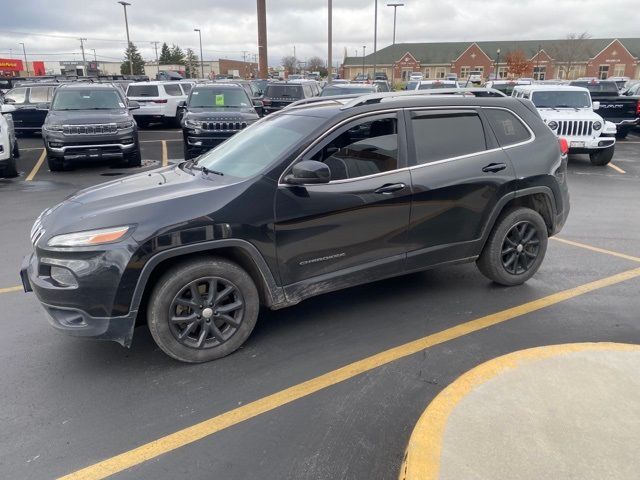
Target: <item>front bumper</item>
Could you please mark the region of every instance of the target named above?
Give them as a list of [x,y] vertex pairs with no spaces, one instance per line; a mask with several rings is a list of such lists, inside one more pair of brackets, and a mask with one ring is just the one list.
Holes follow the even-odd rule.
[[183,132],[184,147],[193,153],[203,153],[219,145],[238,132],[236,131],[204,131],[200,129],[185,129]]
[[[24,258],[21,266],[20,275],[25,292],[34,292],[47,314],[49,322],[54,328],[73,336],[90,337],[117,342],[124,346],[130,346],[138,310],[130,310],[127,314],[120,316],[110,316],[113,309],[113,293],[119,281],[117,277],[102,272],[103,260],[110,252],[99,252],[96,256],[83,259],[58,258],[54,259],[46,258],[39,259],[34,252]],[[53,265],[63,266],[73,272],[78,281],[78,286],[72,287],[58,285],[48,274],[48,268]]]
[[607,137],[601,136],[597,138],[577,138],[565,137],[569,143],[569,153],[586,153],[615,146],[616,141],[614,137]]
[[88,159],[122,159],[128,154],[135,152],[138,147],[138,136],[136,130],[130,129],[117,134],[109,135],[68,135],[53,133],[43,130],[43,137],[47,151],[49,157],[65,160]]

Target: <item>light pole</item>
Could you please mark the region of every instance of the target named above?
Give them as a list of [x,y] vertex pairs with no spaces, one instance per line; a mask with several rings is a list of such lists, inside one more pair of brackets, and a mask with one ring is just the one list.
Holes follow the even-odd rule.
[[401,7],[405,5],[404,3],[390,3],[386,5],[394,8],[394,12],[393,33],[393,43],[395,46],[396,40],[396,21],[397,7]]
[[202,41],[201,30],[196,28],[194,31],[198,32],[199,36],[200,53],[201,67],[201,78],[204,79],[204,67],[203,60]]
[[362,74],[364,78],[365,62],[365,54],[366,46],[363,46],[363,67]]
[[88,72],[85,55],[84,43],[83,42],[88,40],[85,38],[80,38],[81,48],[83,63],[84,74],[85,76],[89,73]]
[[130,49],[131,44],[130,40],[128,23],[127,10],[127,6],[130,6],[131,4],[122,0],[117,2],[122,5],[124,9],[125,25],[126,29],[127,41],[127,48],[129,59],[130,75],[133,75],[133,64],[132,57]]
[[496,50],[497,56],[495,70],[495,77],[494,81],[499,79],[499,62],[501,50],[499,48]]
[[378,4],[378,0],[374,0],[374,41],[373,64],[373,76],[372,80],[375,81],[377,62],[376,63],[377,45],[377,26]]
[[30,76],[30,70],[28,64],[26,51],[24,43],[20,42],[21,46],[22,45],[24,57],[25,65],[27,72],[27,76]]
[[332,83],[332,0],[328,0],[328,76],[327,83],[330,84]]
[[97,65],[97,59],[96,50],[94,49],[90,49],[93,51],[94,55],[94,61]]

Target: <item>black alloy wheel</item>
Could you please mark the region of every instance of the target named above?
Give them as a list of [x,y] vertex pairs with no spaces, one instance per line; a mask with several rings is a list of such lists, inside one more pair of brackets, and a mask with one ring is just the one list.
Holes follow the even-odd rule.
[[174,298],[169,308],[170,329],[176,340],[187,347],[199,349],[206,349],[219,346],[226,342],[236,333],[242,322],[245,309],[245,301],[239,288],[229,280],[218,277],[205,277],[192,281],[184,286]]
[[518,275],[525,273],[533,266],[538,256],[540,248],[540,242],[537,229],[533,224],[527,221],[521,221],[513,226],[506,234],[503,241],[501,254],[502,264],[505,270],[511,274]]

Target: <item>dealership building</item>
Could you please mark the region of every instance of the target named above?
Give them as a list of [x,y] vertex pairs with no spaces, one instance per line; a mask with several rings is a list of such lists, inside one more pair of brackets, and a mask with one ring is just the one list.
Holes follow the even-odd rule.
[[593,39],[577,40],[546,40],[424,43],[396,43],[364,56],[346,56],[341,67],[341,75],[348,80],[363,72],[373,78],[374,66],[376,72],[384,72],[391,81],[407,81],[411,72],[421,72],[426,79],[444,78],[447,74],[454,73],[461,79],[468,78],[470,71],[479,71],[485,79],[490,77],[511,78],[507,59],[511,53],[521,52],[530,64],[525,76],[541,80],[550,79],[574,79],[580,77],[595,77],[603,79],[613,76],[626,76],[632,78],[640,78],[640,38],[623,38]]

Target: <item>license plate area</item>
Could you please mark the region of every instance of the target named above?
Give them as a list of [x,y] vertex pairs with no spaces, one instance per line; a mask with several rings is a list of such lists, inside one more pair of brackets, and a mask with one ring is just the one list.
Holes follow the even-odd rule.
[[584,148],[585,146],[585,142],[581,141],[573,141],[570,143],[570,147],[573,148]]

